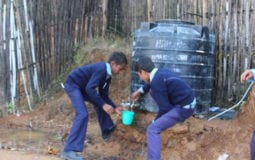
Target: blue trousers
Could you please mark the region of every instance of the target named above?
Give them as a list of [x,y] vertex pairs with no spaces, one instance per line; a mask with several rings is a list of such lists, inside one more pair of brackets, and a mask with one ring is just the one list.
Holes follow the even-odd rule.
[[186,109],[179,107],[175,107],[157,119],[147,127],[146,136],[147,134],[147,160],[160,160],[161,148],[161,140],[160,133],[165,130],[175,125],[176,123],[185,121],[188,118],[193,114],[194,110],[192,109]]
[[255,129],[253,132],[252,138],[250,144],[250,150],[251,156],[251,160],[255,160]]
[[[87,99],[89,102],[88,98],[83,95],[80,89],[76,86],[75,85],[66,83],[65,86],[65,90],[68,96],[75,111],[75,115],[71,129],[67,140],[64,149],[64,151],[69,151],[82,152],[84,148],[84,142],[85,140],[88,123],[88,117],[89,117],[87,108],[85,102]],[[95,109],[100,127],[102,133],[113,126],[114,124],[111,118],[102,108],[102,106],[95,106],[94,104],[94,109]]]

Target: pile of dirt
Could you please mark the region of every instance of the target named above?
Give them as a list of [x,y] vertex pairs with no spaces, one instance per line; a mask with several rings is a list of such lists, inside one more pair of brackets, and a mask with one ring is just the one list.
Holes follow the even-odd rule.
[[[186,121],[175,126],[167,130],[162,133],[162,160],[188,160],[192,159],[211,160],[216,159],[221,155],[225,153],[229,155],[228,160],[249,160],[249,143],[253,129],[255,129],[253,112],[252,108],[254,100],[250,99],[246,105],[242,106],[242,110],[236,118],[232,120],[215,120],[209,121],[192,117]],[[149,113],[135,109],[136,114],[134,122],[131,126],[126,126],[122,124],[119,115],[112,115],[112,117],[117,124],[117,128],[109,142],[104,142],[101,137],[93,107],[89,104],[90,117],[88,131],[83,156],[90,160],[100,159],[105,160],[130,160],[128,159],[142,160],[146,159],[146,138],[145,134],[147,125],[151,122],[155,115],[154,113]],[[69,130],[74,115],[73,110],[65,93],[59,97],[56,97],[45,104],[43,103],[32,113],[22,115],[18,117],[16,116],[5,117],[0,119],[2,134],[7,130],[14,129],[18,131],[23,130],[28,130],[33,132],[38,131],[48,132],[48,136],[40,146],[32,144],[25,150],[29,151],[33,148],[37,147],[41,149],[36,152],[39,154],[47,154],[47,147],[50,146],[59,151],[63,148],[64,142]],[[15,148],[15,150],[24,150],[23,146],[28,146],[28,144],[25,145],[17,143],[14,147],[11,143],[7,143],[9,149]],[[61,138],[55,140],[52,136],[60,135]],[[1,136],[1,143],[5,142]],[[56,155],[51,155],[55,157]]]
[[[248,99],[247,103],[242,106],[241,110],[235,119],[229,120],[223,120],[217,119],[210,121],[193,117],[182,123],[178,124],[162,133],[162,160],[215,160],[221,155],[225,153],[229,156],[227,160],[250,160],[250,155],[249,144],[255,124],[254,108],[255,98],[255,89],[253,88]],[[67,96],[63,90],[57,94],[38,104],[37,109],[30,113],[5,117],[0,119],[1,124],[0,129],[1,133],[10,133],[14,130],[17,132],[21,131],[38,132],[43,132],[46,136],[40,144],[33,141],[15,141],[9,137],[0,136],[0,141],[2,150],[11,150],[32,152],[41,155],[49,154],[47,149],[50,145],[56,152],[56,154],[51,154],[52,157],[57,157],[59,153],[62,149],[72,123],[74,112]],[[89,116],[89,123],[83,156],[88,160],[142,160],[146,159],[146,127],[154,119],[155,113],[151,113],[135,109],[136,113],[134,123],[130,126],[126,126],[121,123],[120,116],[115,114],[111,116],[118,126],[113,133],[111,139],[105,143],[101,138],[100,132],[95,113],[92,105],[88,104]],[[111,98],[118,104],[127,101],[129,95],[130,67],[128,67],[126,72],[113,78],[111,88]],[[91,62],[99,60],[105,60],[106,52],[99,49],[92,51],[93,55]]]

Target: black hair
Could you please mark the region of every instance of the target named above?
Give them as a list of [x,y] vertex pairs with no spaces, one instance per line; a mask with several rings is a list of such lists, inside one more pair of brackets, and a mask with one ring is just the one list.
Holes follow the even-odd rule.
[[125,54],[123,52],[119,52],[115,51],[116,52],[112,52],[112,53],[108,60],[108,63],[111,63],[113,61],[117,64],[119,65],[124,64],[128,64],[127,58]]
[[139,71],[143,70],[147,72],[151,72],[155,67],[154,63],[152,62],[151,58],[144,56],[143,57],[139,57],[138,60],[133,63],[134,69],[136,72],[141,72]]

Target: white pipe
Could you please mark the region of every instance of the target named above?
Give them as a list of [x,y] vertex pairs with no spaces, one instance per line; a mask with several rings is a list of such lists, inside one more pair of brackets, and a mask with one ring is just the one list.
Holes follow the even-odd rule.
[[242,103],[244,99],[247,95],[252,87],[254,83],[253,81],[248,88],[243,96],[239,102],[226,110],[208,119],[208,121],[209,121],[216,118],[225,113],[237,107]]

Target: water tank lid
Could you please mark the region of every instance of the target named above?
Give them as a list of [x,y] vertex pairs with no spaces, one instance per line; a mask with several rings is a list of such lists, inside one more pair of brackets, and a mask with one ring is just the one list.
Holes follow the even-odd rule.
[[183,24],[192,25],[196,25],[194,23],[186,20],[172,19],[163,19],[161,20],[155,21],[155,23],[159,23],[174,24]]

